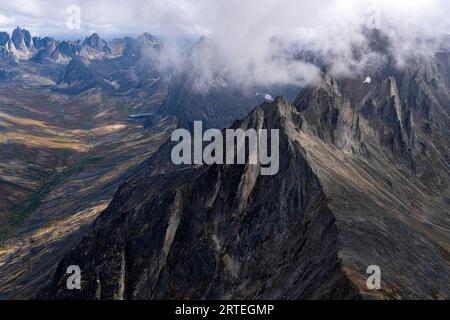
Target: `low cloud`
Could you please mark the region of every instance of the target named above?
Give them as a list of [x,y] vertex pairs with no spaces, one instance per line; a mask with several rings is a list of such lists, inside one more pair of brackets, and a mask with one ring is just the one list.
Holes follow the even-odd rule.
[[[122,35],[133,35],[147,31],[164,37],[171,45],[166,45],[170,50],[164,61],[166,66],[181,64],[182,56],[170,40],[174,38],[207,36],[216,48],[217,56],[226,71],[237,82],[267,84],[305,83],[317,80],[320,72],[314,64],[292,58],[293,48],[310,50],[323,57],[331,72],[340,75],[360,72],[368,65],[382,64],[390,55],[398,65],[403,65],[411,54],[433,54],[438,44],[429,40],[450,33],[449,4],[446,0],[375,0],[371,1],[329,0],[304,1],[290,0],[158,0],[150,1],[132,0],[122,1],[116,0],[80,1],[60,0],[17,0],[13,2],[3,1],[0,5],[0,29],[9,30],[18,25],[30,29],[34,34],[67,37],[83,36],[95,32],[109,38]],[[366,36],[367,29],[379,29],[388,40],[389,47],[384,50],[374,50]],[[66,24],[67,15],[66,8],[72,4],[81,8],[81,27],[76,30],[67,29]],[[200,60],[198,68],[204,67]]]

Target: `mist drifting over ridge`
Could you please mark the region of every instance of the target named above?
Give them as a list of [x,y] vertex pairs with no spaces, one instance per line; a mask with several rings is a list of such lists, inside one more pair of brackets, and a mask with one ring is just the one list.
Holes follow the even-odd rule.
[[[311,1],[273,0],[262,1],[252,0],[240,1],[172,0],[134,1],[84,1],[22,0],[0,4],[0,29],[9,30],[18,25],[25,27],[37,36],[54,35],[62,37],[84,36],[94,32],[108,38],[125,34],[136,34],[146,31],[165,37],[165,42],[161,62],[162,67],[171,69],[184,68],[186,57],[174,39],[186,36],[194,38],[205,35],[209,45],[200,53],[187,53],[190,65],[204,84],[198,86],[202,89],[219,74],[240,85],[306,84],[318,81],[321,71],[315,62],[297,58],[296,51],[309,51],[322,58],[328,72],[336,76],[358,75],[369,66],[375,68],[388,60],[401,68],[411,56],[432,55],[439,49],[441,37],[450,32],[450,22],[446,14],[450,8],[450,3],[442,0],[389,1],[385,0],[366,1],[330,0]],[[70,13],[67,8],[76,5],[80,10],[80,25],[76,28],[68,28],[66,21]],[[381,36],[386,47],[374,48],[370,38],[375,30]]]
[[94,0],[3,0],[0,7],[0,300],[118,300],[225,301],[223,306],[248,301],[255,305],[272,300],[373,300],[450,300],[450,46],[449,5],[443,0],[316,0]]

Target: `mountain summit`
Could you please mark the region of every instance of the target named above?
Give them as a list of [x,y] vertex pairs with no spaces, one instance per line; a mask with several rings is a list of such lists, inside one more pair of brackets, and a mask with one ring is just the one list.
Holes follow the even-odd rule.
[[[254,109],[245,119],[235,122],[232,128],[263,128],[280,130],[280,170],[276,176],[261,176],[259,165],[220,165],[189,167],[171,167],[167,145],[141,166],[129,180],[120,187],[109,207],[100,215],[89,234],[59,264],[52,283],[41,292],[42,297],[52,299],[347,299],[371,298],[392,299],[443,299],[449,296],[449,261],[448,185],[450,174],[448,162],[449,105],[449,88],[438,60],[415,64],[408,69],[375,77],[368,85],[363,78],[337,79],[325,74],[320,84],[302,89],[293,105],[279,97]],[[84,285],[80,291],[65,291],[67,265],[78,264],[84,272]],[[382,290],[372,291],[366,286],[367,269],[375,264],[382,270]]]

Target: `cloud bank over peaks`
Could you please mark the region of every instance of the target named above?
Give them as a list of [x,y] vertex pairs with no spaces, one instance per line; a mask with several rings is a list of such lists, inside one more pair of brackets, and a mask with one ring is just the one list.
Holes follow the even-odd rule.
[[[135,35],[147,31],[165,38],[165,54],[161,59],[162,65],[167,68],[176,69],[188,65],[199,79],[198,90],[210,85],[226,85],[219,78],[239,84],[304,84],[317,81],[324,66],[334,75],[348,75],[364,73],[368,68],[376,68],[389,61],[400,67],[406,65],[412,55],[432,55],[438,49],[439,43],[436,39],[450,32],[450,2],[443,0],[318,0],[314,1],[282,0],[153,0],[95,0],[18,0],[13,2],[0,2],[0,29],[10,30],[17,25],[25,27],[35,34],[68,36],[85,35],[96,32],[105,37],[112,37],[126,34]],[[193,38],[207,36],[210,48],[197,49],[197,53],[184,54],[173,39],[187,36]],[[80,29],[67,29],[67,7],[74,5],[80,7]],[[307,51],[310,59],[304,59]]]
[[[303,84],[317,81],[320,77],[320,69],[326,66],[328,72],[336,76],[360,75],[371,69],[377,69],[387,62],[403,67],[412,56],[431,56],[438,50],[438,38],[450,31],[450,23],[446,13],[450,8],[450,4],[445,1],[436,0],[390,1],[385,0],[369,1],[324,0],[320,1],[305,1],[273,0],[261,1],[252,0],[244,1],[198,1],[194,2],[186,1],[190,9],[186,19],[194,29],[202,31],[216,48],[217,54],[215,59],[221,61],[231,78],[238,82],[267,85],[274,84]],[[315,61],[299,59],[306,51],[315,57]],[[205,66],[200,63],[200,69],[205,70]]]

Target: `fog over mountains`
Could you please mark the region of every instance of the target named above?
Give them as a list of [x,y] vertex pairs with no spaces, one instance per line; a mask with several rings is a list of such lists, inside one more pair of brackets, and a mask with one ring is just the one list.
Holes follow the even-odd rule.
[[[150,95],[165,87],[169,92],[165,103],[156,114],[163,116],[176,116],[180,119],[187,122],[199,119],[206,121],[206,126],[216,126],[223,127],[246,114],[254,105],[264,100],[259,93],[269,92],[273,95],[283,94],[293,100],[302,82],[297,81],[287,84],[281,82],[260,84],[264,81],[242,83],[229,69],[220,55],[215,42],[206,37],[201,37],[188,48],[182,51],[180,46],[174,47],[171,43],[165,44],[149,33],[144,33],[135,38],[127,37],[106,41],[95,33],[84,39],[75,41],[64,40],[60,41],[49,37],[32,37],[28,31],[17,27],[10,36],[6,31],[2,33],[4,40],[0,51],[4,53],[0,62],[3,76],[6,80],[37,78],[42,85],[52,84],[51,91],[74,95],[96,88],[110,95],[132,95],[144,91]],[[291,60],[300,60],[295,57],[296,51],[287,51],[283,54]],[[170,59],[176,55],[176,60]]]
[[[189,35],[194,39],[204,35],[210,38],[219,53],[219,57],[237,82],[244,83],[252,82],[265,85],[317,81],[319,72],[315,66],[284,56],[285,48],[293,45],[308,48],[326,57],[334,75],[359,72],[368,65],[380,64],[385,58],[385,54],[373,53],[365,35],[367,27],[382,29],[390,44],[386,49],[399,65],[403,64],[410,54],[433,54],[439,46],[439,39],[450,32],[449,22],[445,15],[449,8],[445,0],[421,1],[393,1],[381,0],[356,2],[329,0],[311,2],[285,0],[281,1],[270,0],[261,5],[257,0],[244,1],[217,1],[213,4],[206,0],[194,1],[150,1],[143,3],[137,0],[126,4],[121,1],[96,1],[95,5],[88,1],[81,1],[77,4],[80,10],[80,28],[71,29],[66,26],[66,19],[71,16],[65,11],[72,3],[68,1],[48,1],[29,0],[0,5],[1,13],[9,18],[0,19],[0,28],[9,30],[20,24],[32,27],[35,35],[56,35],[63,39],[83,38],[95,32],[110,39],[122,34],[140,34],[145,29],[170,39]],[[173,64],[182,65],[182,56],[172,52],[170,56]],[[42,23],[42,18],[54,23]],[[359,51],[359,55],[354,55],[355,49]]]

